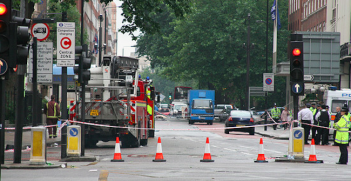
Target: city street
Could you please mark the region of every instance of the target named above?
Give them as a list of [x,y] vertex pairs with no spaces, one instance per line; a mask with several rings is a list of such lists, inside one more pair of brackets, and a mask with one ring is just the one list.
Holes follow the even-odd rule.
[[[257,127],[255,136],[240,132],[230,132],[230,134],[224,134],[223,123],[215,122],[212,126],[204,123],[196,123],[190,126],[186,120],[171,118],[164,120],[156,120],[156,138],[150,138],[147,146],[138,148],[121,148],[123,162],[110,162],[113,157],[115,142],[98,142],[98,148],[86,149],[85,155],[97,157],[97,162],[67,162],[67,168],[44,169],[1,169],[1,180],[11,181],[20,180],[35,180],[39,181],[50,180],[116,180],[218,180],[314,180],[346,180],[351,172],[349,166],[335,164],[339,157],[339,148],[334,146],[316,146],[317,160],[324,160],[323,164],[275,162],[275,158],[286,155],[288,147],[288,140],[276,139],[263,137],[265,156],[268,163],[255,163],[259,148],[260,132],[264,132],[262,127]],[[60,151],[60,146],[48,148],[48,161],[59,165]],[[163,155],[166,162],[152,162],[155,157],[158,137],[161,137]],[[206,163],[199,161],[203,159],[207,137],[209,137],[211,155],[214,162]],[[305,158],[309,158],[310,147],[309,145],[305,147]],[[6,152],[6,161],[10,163],[11,153]],[[279,129],[275,131],[281,134],[287,134],[287,130]],[[30,153],[22,153],[23,161]],[[272,127],[268,127],[268,132],[273,132]]]

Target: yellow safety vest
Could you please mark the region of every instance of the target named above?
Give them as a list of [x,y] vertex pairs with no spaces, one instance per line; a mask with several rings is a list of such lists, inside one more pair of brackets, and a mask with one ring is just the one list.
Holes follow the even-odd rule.
[[[54,106],[54,116],[48,116],[46,117],[49,118],[58,118],[56,115],[56,107],[57,103],[55,103]],[[47,115],[48,115],[48,111],[49,107],[48,109],[48,103],[46,104],[47,110]]]
[[335,124],[334,125],[335,129],[337,130],[335,140],[336,143],[343,144],[348,144],[349,140],[349,132],[348,134],[349,128],[349,124],[350,124],[346,115],[343,115],[341,119]]

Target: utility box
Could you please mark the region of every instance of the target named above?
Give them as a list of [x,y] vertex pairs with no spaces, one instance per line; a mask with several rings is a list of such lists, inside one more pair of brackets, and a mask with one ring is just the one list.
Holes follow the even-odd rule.
[[304,137],[304,129],[301,127],[294,127],[290,133],[291,134],[293,134],[289,137],[293,139],[289,140],[292,142],[292,152],[294,157],[297,158],[304,158],[304,142],[305,144]]
[[67,156],[70,157],[79,157],[81,153],[81,127],[76,125],[72,125],[67,127]]
[[32,141],[31,146],[30,161],[30,165],[45,165],[46,163],[46,128],[41,126],[39,127],[32,127],[31,130]]

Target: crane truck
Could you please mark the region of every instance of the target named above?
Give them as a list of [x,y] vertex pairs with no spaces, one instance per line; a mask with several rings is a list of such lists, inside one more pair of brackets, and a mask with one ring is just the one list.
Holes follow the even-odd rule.
[[85,110],[82,114],[80,107],[77,111],[77,118],[80,119],[81,115],[85,114],[85,143],[86,148],[95,146],[98,141],[114,141],[118,136],[122,147],[138,147],[147,145],[148,137],[154,137],[155,126],[154,111],[155,90],[152,86],[152,80],[146,79],[141,79],[138,73],[138,59],[129,57],[120,56],[116,57],[104,56],[101,67],[90,68],[91,78],[86,86],[85,99]]

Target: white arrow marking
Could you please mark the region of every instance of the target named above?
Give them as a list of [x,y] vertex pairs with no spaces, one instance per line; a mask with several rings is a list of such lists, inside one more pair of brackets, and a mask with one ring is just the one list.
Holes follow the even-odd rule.
[[300,88],[299,84],[295,84],[296,93],[297,92],[299,92],[299,86]]

